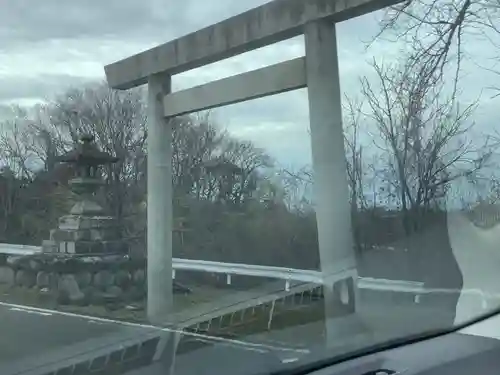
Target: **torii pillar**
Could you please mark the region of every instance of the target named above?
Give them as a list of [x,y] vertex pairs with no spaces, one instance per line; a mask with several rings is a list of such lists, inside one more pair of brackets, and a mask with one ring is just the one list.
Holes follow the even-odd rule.
[[314,197],[317,225],[320,260],[323,282],[327,343],[334,343],[340,336],[351,336],[360,332],[363,326],[356,312],[357,286],[358,276],[353,241],[347,172],[347,167],[342,119],[341,94],[335,23],[323,20],[308,23],[305,28],[306,71],[309,102],[310,133],[314,179]]
[[172,204],[173,191],[172,180],[172,122],[165,119],[163,101],[164,96],[171,92],[171,77],[165,73],[148,76],[148,128],[147,149],[148,153],[147,166],[147,258],[147,317],[153,323],[162,323],[166,321],[173,307],[172,254],[172,227],[173,223]]

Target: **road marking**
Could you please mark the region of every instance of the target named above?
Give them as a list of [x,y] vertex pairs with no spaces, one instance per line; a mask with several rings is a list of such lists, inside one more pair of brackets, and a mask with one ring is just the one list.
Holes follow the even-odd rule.
[[300,349],[304,349],[305,345],[303,344],[293,343],[295,344],[289,344],[285,342],[280,340],[264,339],[255,339],[254,337],[250,337],[248,342],[253,342],[257,341],[261,344],[264,344],[272,346],[287,346],[291,348]]
[[289,352],[293,352],[303,354],[309,354],[310,350],[306,349],[302,349],[276,346],[257,343],[248,342],[240,340],[224,338],[180,330],[144,324],[134,323],[122,321],[118,321],[106,318],[102,318],[79,314],[41,308],[8,303],[4,302],[0,302],[0,306],[4,306],[10,308],[15,308],[23,310],[52,315],[58,315],[82,319],[103,323],[115,324],[132,327],[152,329],[164,332],[177,333],[188,336],[204,339],[247,347],[259,348],[278,351]]
[[93,320],[89,320],[88,323],[93,324],[101,325],[104,323],[97,321]]
[[[245,347],[242,349],[249,351],[253,351],[261,353],[266,353],[270,351],[258,348],[249,347]],[[214,341],[210,339],[197,338],[196,341],[212,344],[214,343]],[[229,343],[223,342],[222,345],[230,346],[234,346]],[[242,347],[238,345],[237,347],[241,347],[240,348]]]
[[34,310],[20,308],[16,307],[13,307],[9,309],[12,311],[14,311],[25,312],[31,314],[35,314],[45,316],[52,316],[53,314],[48,312],[36,311],[32,311]]
[[285,358],[287,359],[282,359],[281,362],[285,364],[290,363],[291,363],[295,362],[299,360],[299,358]]

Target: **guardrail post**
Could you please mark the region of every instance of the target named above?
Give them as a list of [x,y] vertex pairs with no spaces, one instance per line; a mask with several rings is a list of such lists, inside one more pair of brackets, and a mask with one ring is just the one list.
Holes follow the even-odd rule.
[[[338,341],[340,333],[339,328],[343,331],[355,329],[352,325],[338,319],[329,319],[333,315],[338,316],[338,310],[342,309],[346,315],[354,315],[357,284],[357,274],[351,227],[351,217],[342,118],[341,96],[335,24],[329,21],[322,20],[306,24],[305,31],[306,69],[309,100],[310,129],[314,178],[314,193],[321,269],[323,278],[327,340],[327,344]],[[343,301],[340,295],[345,290],[349,291],[347,301]],[[352,331],[344,333],[352,335]]]
[[273,300],[269,314],[267,328],[268,332],[271,329],[272,321],[273,316],[275,307],[276,300]]

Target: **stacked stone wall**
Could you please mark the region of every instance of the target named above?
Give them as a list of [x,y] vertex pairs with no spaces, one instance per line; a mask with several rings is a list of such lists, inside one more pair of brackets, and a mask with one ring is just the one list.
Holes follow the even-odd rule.
[[43,293],[53,293],[61,304],[105,304],[113,301],[132,302],[144,299],[146,294],[146,259],[131,259],[127,256],[89,257],[56,257],[46,254],[41,254],[22,256],[7,256],[0,253],[0,284],[15,287],[35,289]]

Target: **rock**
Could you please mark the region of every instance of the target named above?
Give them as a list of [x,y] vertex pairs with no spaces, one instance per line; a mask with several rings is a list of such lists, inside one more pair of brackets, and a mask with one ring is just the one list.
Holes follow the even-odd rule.
[[118,270],[115,275],[115,279],[114,284],[122,288],[125,288],[129,286],[132,278],[130,274],[127,270]]
[[36,280],[36,286],[40,289],[49,288],[51,284],[50,275],[48,272],[40,271],[37,273]]
[[66,305],[70,304],[70,301],[68,293],[64,290],[59,290],[57,294],[57,296],[56,300],[59,305]]
[[92,301],[94,296],[98,291],[97,289],[91,286],[87,286],[87,287],[81,289],[84,294],[86,299],[90,302]]
[[22,256],[14,255],[12,256],[8,256],[6,260],[6,264],[14,268],[18,268],[20,267],[24,257]]
[[146,268],[146,266],[147,262],[145,257],[141,255],[142,256],[134,256],[130,258],[129,263],[129,267],[131,267],[133,269],[142,269]]
[[114,276],[113,275],[110,271],[106,270],[101,270],[96,273],[93,278],[94,282],[93,281],[94,286],[102,290],[104,290],[108,288],[113,285],[114,280]]
[[76,281],[74,276],[66,274],[61,276],[58,281],[58,292],[62,294],[66,294],[70,303],[79,303],[83,301],[85,297],[84,293],[80,289]]
[[54,297],[57,297],[57,295],[55,295],[47,288],[42,288],[39,292],[38,297],[37,295],[38,302],[39,302],[43,304],[47,303],[48,304],[52,304],[53,302]]
[[115,271],[115,272],[120,269],[121,269],[122,265],[125,261],[124,262],[124,258],[122,255],[116,256],[118,255],[110,255],[106,256],[102,256],[98,257],[98,262],[97,262],[100,269],[104,270]]
[[122,288],[114,285],[106,289],[105,293],[107,297],[111,299],[118,300],[122,298],[124,293],[123,292]]
[[116,311],[123,307],[123,304],[122,304],[118,302],[107,302],[105,305],[106,310],[111,311]]
[[144,310],[144,307],[139,305],[126,305],[125,308],[126,310],[133,311],[140,311]]
[[103,296],[103,292],[101,291],[96,291],[89,295],[90,299],[90,303],[93,305],[99,306],[104,304],[105,301]]
[[115,310],[119,308],[123,299],[123,292],[121,288],[117,286],[110,286],[101,296],[105,305],[108,310]]
[[81,288],[85,288],[89,286],[92,282],[92,275],[91,273],[86,271],[83,271],[76,274],[75,277],[79,287]]
[[139,285],[144,285],[146,281],[146,275],[144,270],[142,269],[137,269],[133,274],[133,280],[134,284]]
[[93,294],[91,300],[93,305],[105,305],[108,307],[112,305],[118,305],[122,299],[124,294],[122,288],[115,286],[110,286],[104,291],[100,290],[96,290]]
[[50,272],[49,274],[48,272],[49,278],[49,289],[52,290],[56,290],[58,289],[59,281],[59,274],[54,272]]
[[140,300],[144,298],[146,294],[144,288],[143,288],[136,286],[132,286],[127,290],[126,295],[126,299],[129,301],[135,301]]
[[74,274],[75,274],[81,271],[83,264],[79,259],[73,258],[68,258],[70,259],[65,259],[59,262],[59,270],[61,273]]
[[91,296],[88,296],[84,293],[82,298],[78,300],[72,303],[78,306],[88,306],[91,302]]
[[43,266],[42,262],[40,260],[34,259],[32,259],[28,261],[29,267],[32,271],[37,272],[41,270]]
[[5,266],[0,266],[0,284],[8,285],[11,286],[15,284],[15,273],[13,269],[9,267]]
[[18,270],[15,275],[15,284],[22,287],[31,288],[36,285],[36,275],[34,272],[26,270]]
[[173,283],[173,291],[174,293],[183,294],[187,295],[192,293],[192,290],[186,286],[183,285],[175,281]]

